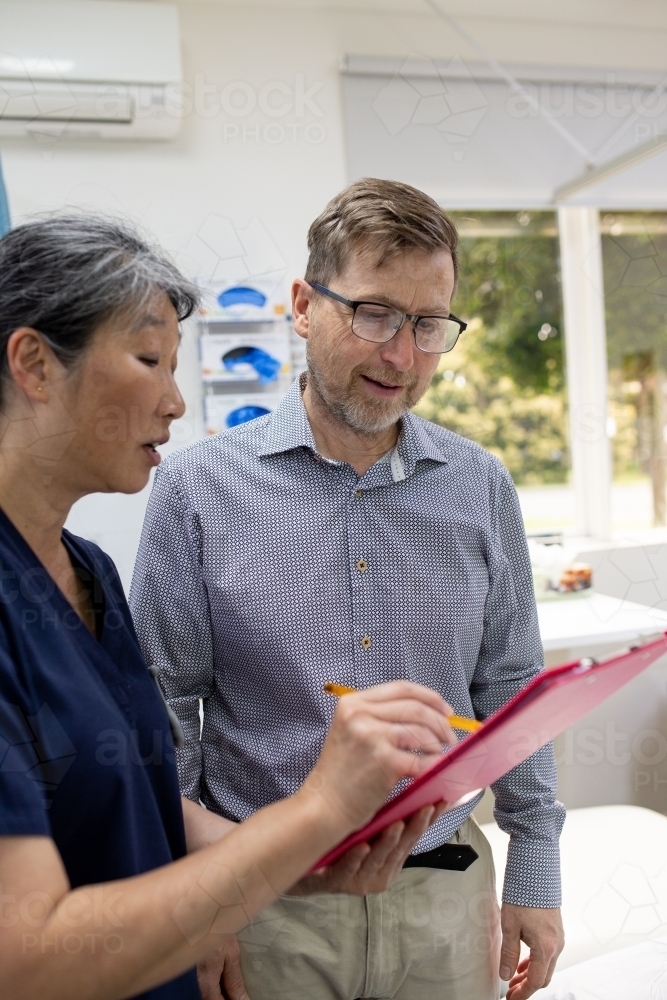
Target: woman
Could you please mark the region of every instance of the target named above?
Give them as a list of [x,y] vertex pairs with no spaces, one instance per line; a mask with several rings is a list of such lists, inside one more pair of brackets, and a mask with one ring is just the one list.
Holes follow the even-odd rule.
[[[197,292],[162,255],[116,223],[87,217],[60,217],[21,226],[0,240],[0,883],[0,1000],[150,997],[154,1000],[188,1000],[199,996],[194,968],[275,897],[301,879],[323,853],[371,816],[399,778],[422,772],[454,737],[445,717],[450,710],[437,694],[409,683],[391,684],[342,699],[318,764],[297,794],[234,826],[179,797],[166,709],[141,656],[115,567],[97,547],[62,529],[73,502],[90,492],[136,492],[145,486],[174,420],[185,410],[174,379],[180,322],[195,309]],[[400,824],[384,836],[376,865],[390,875],[434,816],[427,808],[404,829]],[[352,859],[358,868],[367,846]]]

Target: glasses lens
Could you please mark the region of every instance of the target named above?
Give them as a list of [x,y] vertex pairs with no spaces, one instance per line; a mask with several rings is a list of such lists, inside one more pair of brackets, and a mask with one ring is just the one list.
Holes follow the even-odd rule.
[[403,317],[398,311],[384,306],[367,303],[363,303],[357,307],[353,320],[352,327],[352,332],[360,338],[368,341],[385,342],[391,339],[400,327]]
[[460,327],[458,323],[452,320],[435,317],[426,317],[419,320],[416,329],[416,343],[420,350],[429,353],[446,353],[452,350],[458,339],[460,332]]

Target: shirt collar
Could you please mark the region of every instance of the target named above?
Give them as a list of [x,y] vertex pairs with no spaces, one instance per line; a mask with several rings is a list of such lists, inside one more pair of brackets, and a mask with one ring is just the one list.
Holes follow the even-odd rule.
[[396,447],[402,463],[406,478],[414,473],[417,463],[424,460],[429,460],[442,464],[448,463],[449,458],[448,449],[443,441],[439,439],[441,432],[436,426],[408,411],[402,419],[402,428]]
[[258,456],[263,456],[281,453],[305,446],[315,452],[317,450],[302,398],[301,379],[297,378],[276,409],[267,420],[264,439],[257,452]]
[[[266,456],[285,452],[304,447],[318,453],[303,401],[301,379],[296,379],[277,408],[267,420],[264,439],[257,452],[258,456]],[[443,442],[437,439],[434,425],[408,412],[402,419],[402,427],[396,447],[387,457],[391,462],[394,481],[399,481],[412,475],[418,462],[422,460],[430,460],[443,464],[449,460],[448,450]],[[402,465],[403,475],[399,474]]]

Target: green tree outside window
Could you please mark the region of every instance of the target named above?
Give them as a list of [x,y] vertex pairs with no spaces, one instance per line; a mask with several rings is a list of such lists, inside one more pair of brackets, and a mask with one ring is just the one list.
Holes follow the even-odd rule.
[[452,352],[443,356],[430,389],[414,412],[474,440],[499,456],[518,484],[564,483],[569,470],[567,442],[558,232],[554,212],[512,212],[452,213],[461,235],[461,281],[455,297],[455,311],[471,324]]

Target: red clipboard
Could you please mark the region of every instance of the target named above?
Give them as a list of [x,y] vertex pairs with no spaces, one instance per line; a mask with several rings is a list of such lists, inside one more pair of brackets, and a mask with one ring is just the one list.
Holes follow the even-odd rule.
[[464,738],[432,767],[381,808],[367,825],[349,836],[319,861],[313,870],[332,863],[352,846],[371,839],[392,823],[410,816],[424,806],[446,801],[451,809],[463,804],[530,756],[657,660],[667,652],[667,633],[661,638],[599,663],[588,660],[575,661],[539,674],[509,701],[485,721],[480,729]]

